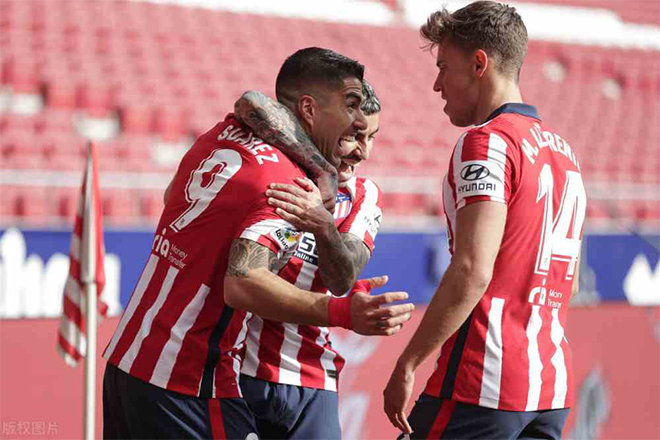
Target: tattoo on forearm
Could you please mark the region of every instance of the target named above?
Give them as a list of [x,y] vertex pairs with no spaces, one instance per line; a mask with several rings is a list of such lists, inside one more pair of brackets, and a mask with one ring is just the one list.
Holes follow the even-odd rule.
[[337,234],[336,239],[331,239],[327,243],[319,244],[318,248],[319,258],[319,272],[324,283],[335,293],[342,293],[350,289],[368,261],[370,257],[370,252],[362,240],[351,234]]
[[271,268],[277,259],[276,255],[271,250],[264,246],[253,241],[244,239],[237,239],[233,241],[230,251],[229,260],[226,275],[229,276],[242,277],[246,276],[249,270],[259,268]]
[[240,120],[253,129],[256,135],[268,143],[278,148],[309,171],[314,177],[322,173],[336,173],[335,168],[324,158],[308,136],[295,115],[284,105],[257,91],[247,91],[235,104],[235,113]]

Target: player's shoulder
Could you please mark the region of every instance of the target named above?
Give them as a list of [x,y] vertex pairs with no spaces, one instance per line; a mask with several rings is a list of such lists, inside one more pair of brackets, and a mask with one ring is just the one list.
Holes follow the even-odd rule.
[[275,179],[291,175],[304,175],[300,167],[281,151],[255,135],[251,129],[236,119],[233,114],[229,114],[226,118],[200,137],[193,148],[199,148],[199,155],[210,155],[214,151],[220,149],[230,149],[238,152],[241,158],[241,168],[247,170],[242,174],[252,174],[252,178],[259,180]]
[[354,200],[369,198],[378,201],[382,196],[382,191],[376,182],[368,178],[362,177],[354,177],[348,183],[348,187],[353,196]]
[[494,136],[506,139],[519,138],[521,129],[520,123],[516,119],[516,115],[502,114],[480,125],[474,127],[464,133],[464,143],[477,142],[486,142]]

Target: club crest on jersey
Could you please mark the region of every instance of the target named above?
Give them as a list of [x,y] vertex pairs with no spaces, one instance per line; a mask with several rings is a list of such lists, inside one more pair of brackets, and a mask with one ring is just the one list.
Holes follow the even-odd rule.
[[346,217],[350,212],[352,205],[351,198],[346,194],[342,193],[338,193],[336,198],[334,216],[335,220],[337,220]]
[[278,242],[284,251],[288,251],[297,247],[299,242],[302,237],[302,232],[289,228],[281,228],[271,232],[270,236]]

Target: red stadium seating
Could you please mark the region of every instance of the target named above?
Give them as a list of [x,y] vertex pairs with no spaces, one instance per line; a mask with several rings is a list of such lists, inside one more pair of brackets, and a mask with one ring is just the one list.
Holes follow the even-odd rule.
[[[80,170],[85,139],[74,132],[74,121],[82,114],[99,117],[118,113],[122,133],[116,138],[100,143],[101,170],[117,172],[174,172],[175,164],[163,167],[155,162],[152,153],[157,141],[174,142],[205,132],[233,108],[233,103],[244,90],[255,88],[273,94],[275,76],[284,57],[301,47],[314,45],[330,47],[362,61],[367,67],[367,77],[380,95],[383,111],[374,154],[361,171],[377,180],[389,177],[435,179],[437,187],[428,189],[428,194],[437,194],[453,144],[462,131],[452,126],[442,111],[443,101],[432,90],[435,72],[433,56],[419,49],[421,43],[416,29],[317,22],[134,2],[69,2],[62,0],[0,1],[0,85],[15,94],[42,94],[46,103],[41,113],[31,116],[0,112],[0,155],[4,169]],[[660,108],[660,59],[658,52],[531,41],[520,83],[525,99],[537,106],[543,119],[566,137],[579,155],[586,182],[660,184]],[[127,224],[145,215],[152,222],[158,215],[161,194],[118,190],[107,196],[104,204],[109,220]],[[387,215],[433,214],[438,210],[439,198],[408,194],[404,189],[386,196]],[[612,8],[629,21],[657,24],[659,2],[643,2],[645,14],[623,2],[570,0],[564,3]],[[70,200],[48,209],[33,195],[35,208],[30,208],[25,193],[19,190],[21,203],[14,213],[40,217],[50,212],[57,216],[70,216]],[[640,208],[620,212],[631,217],[660,218],[657,206],[642,203]],[[547,72],[552,65],[559,73],[553,81]],[[598,210],[589,210],[590,215],[598,217]]]

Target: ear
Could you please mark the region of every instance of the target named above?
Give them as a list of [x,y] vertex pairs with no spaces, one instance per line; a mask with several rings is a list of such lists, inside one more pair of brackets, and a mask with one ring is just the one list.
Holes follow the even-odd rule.
[[490,60],[487,53],[483,49],[478,49],[474,55],[475,69],[475,73],[478,78],[482,78],[486,71]]
[[302,95],[298,101],[298,111],[301,118],[308,126],[313,127],[317,114],[317,102],[315,98],[310,95]]

